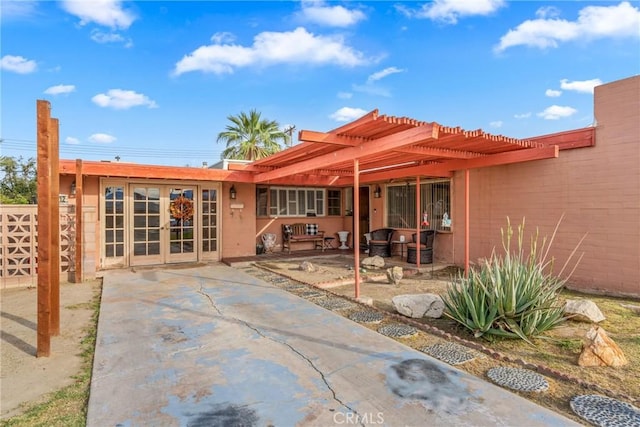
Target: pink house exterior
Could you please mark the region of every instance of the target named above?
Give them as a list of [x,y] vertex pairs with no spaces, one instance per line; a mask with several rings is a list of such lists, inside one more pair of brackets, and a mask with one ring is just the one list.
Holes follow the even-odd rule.
[[[358,199],[353,194],[353,178],[345,168],[349,159],[345,158],[331,166],[347,173],[336,178],[335,173],[292,174],[261,182],[258,173],[288,168],[289,162],[266,159],[253,165],[240,165],[226,169],[185,168],[60,160],[60,194],[69,196],[69,209],[76,203],[73,195],[77,182],[82,205],[81,253],[82,279],[93,278],[103,269],[180,262],[224,261],[229,258],[254,255],[262,233],[275,233],[281,245],[281,224],[310,221],[306,215],[278,215],[258,203],[258,195],[289,188],[323,194],[325,213],[312,219],[330,236],[341,230],[353,232],[356,227],[353,216],[348,213],[357,199],[364,213],[357,225],[362,242],[364,232],[390,226],[391,194],[398,189],[398,180],[384,178],[384,172],[366,175],[356,184]],[[640,297],[640,75],[595,87],[594,99],[594,127],[529,138],[542,151],[556,150],[554,155],[543,159],[469,169],[469,200],[468,253],[471,261],[490,256],[493,249],[501,250],[501,228],[505,227],[507,216],[516,227],[525,217],[527,239],[538,226],[540,236],[550,236],[559,220],[563,217],[551,249],[557,272],[582,239],[576,255],[584,254],[568,283],[570,287],[581,291]],[[412,180],[445,182],[451,226],[437,232],[433,255],[437,262],[464,265],[467,236],[465,232],[465,171],[460,168],[451,172],[441,168],[447,160],[435,159],[413,168],[411,173],[396,172],[401,182]],[[175,226],[167,212],[175,194],[189,194],[195,206],[194,227],[169,236],[167,229]],[[409,125],[397,125],[396,118],[380,119],[344,125],[351,130],[361,128],[384,135],[383,139],[420,130],[428,124],[411,120]],[[304,131],[313,138],[325,138],[317,145],[310,146],[324,156],[335,146],[323,143],[333,138],[333,143],[347,141],[350,135]],[[475,153],[442,145],[430,151],[469,156],[474,160],[492,159],[492,153]],[[489,136],[479,142],[474,136],[474,148],[485,149],[497,140]],[[415,232],[415,226],[406,228],[395,226],[395,235],[409,237]],[[449,128],[450,135],[434,143],[439,144],[463,134],[454,128]],[[155,246],[150,235],[163,235],[157,241],[162,248],[153,254],[147,250]],[[295,146],[285,152],[275,159],[286,159],[296,154]],[[116,211],[118,196],[125,210]],[[330,198],[334,204],[333,214],[328,210]],[[136,230],[138,219],[147,224]],[[173,250],[189,246],[192,251]],[[417,143],[412,152],[423,150]],[[152,219],[158,222],[154,229],[150,224]],[[25,261],[33,270],[34,261]],[[373,153],[374,160],[384,153]],[[3,281],[12,278],[3,273]],[[235,199],[229,193],[233,186]]]
[[[529,235],[538,225],[541,236],[551,236],[558,221],[564,216],[550,253],[557,258],[556,266],[558,270],[585,234],[587,235],[577,251],[585,254],[570,280],[570,287],[583,291],[640,296],[640,77],[636,76],[596,87],[594,99],[595,131],[595,145],[591,147],[561,150],[559,158],[472,170],[470,176],[470,248],[471,260],[488,256],[494,246],[500,251],[500,228],[505,226],[507,215],[514,224],[525,218]],[[458,265],[462,262],[463,236],[454,232],[452,244],[447,253],[440,253],[440,257],[448,258]],[[463,208],[463,198],[456,196],[464,192],[463,173],[457,172],[453,179],[455,208],[454,220],[458,220]]]

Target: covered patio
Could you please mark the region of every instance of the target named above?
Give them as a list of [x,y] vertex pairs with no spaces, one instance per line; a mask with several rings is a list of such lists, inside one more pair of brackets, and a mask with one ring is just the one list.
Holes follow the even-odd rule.
[[[304,130],[299,133],[299,144],[269,157],[246,165],[229,165],[230,170],[252,174],[252,181],[257,185],[307,185],[330,187],[341,187],[352,186],[355,190],[362,184],[374,185],[407,180],[416,182],[416,230],[416,234],[421,232],[420,181],[429,178],[452,178],[457,170],[464,173],[464,213],[457,215],[463,225],[455,230],[464,230],[465,248],[464,267],[467,272],[469,268],[469,170],[479,168],[553,158],[557,158],[562,147],[593,146],[593,129],[586,128],[564,134],[560,137],[525,140],[490,134],[480,130],[469,131],[456,127],[447,127],[434,122],[424,122],[409,118],[380,115],[377,109],[357,120],[327,132],[320,132]],[[361,234],[358,221],[354,221],[353,242],[355,265],[359,265]],[[359,219],[359,192],[354,190],[353,217]],[[356,269],[355,297],[359,297],[359,273]],[[420,250],[415,264],[420,268]]]

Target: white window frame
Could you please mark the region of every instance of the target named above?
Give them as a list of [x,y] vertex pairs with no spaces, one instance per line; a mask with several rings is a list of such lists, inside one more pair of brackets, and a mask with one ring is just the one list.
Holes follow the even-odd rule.
[[270,217],[298,217],[315,216],[322,217],[326,216],[326,210],[327,202],[326,189],[322,188],[302,187],[272,187],[269,188],[269,202],[268,211]]

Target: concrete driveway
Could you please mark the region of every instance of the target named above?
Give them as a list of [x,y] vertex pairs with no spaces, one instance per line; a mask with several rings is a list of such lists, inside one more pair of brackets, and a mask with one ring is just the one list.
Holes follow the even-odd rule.
[[570,420],[507,391],[452,367],[314,304],[228,266],[213,265],[193,268],[109,272],[105,274],[87,422],[89,426],[297,426],[385,425],[392,426],[532,426],[577,425]]

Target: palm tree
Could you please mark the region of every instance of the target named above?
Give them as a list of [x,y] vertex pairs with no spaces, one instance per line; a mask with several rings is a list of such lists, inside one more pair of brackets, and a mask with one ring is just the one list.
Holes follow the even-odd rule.
[[226,142],[226,148],[222,153],[221,158],[226,159],[257,160],[273,154],[281,150],[282,148],[279,141],[286,142],[287,134],[282,130],[276,121],[270,121],[266,119],[261,119],[260,113],[255,110],[251,110],[249,114],[242,112],[236,116],[231,115],[227,117],[231,124],[227,125],[225,131],[218,133],[217,142]]

